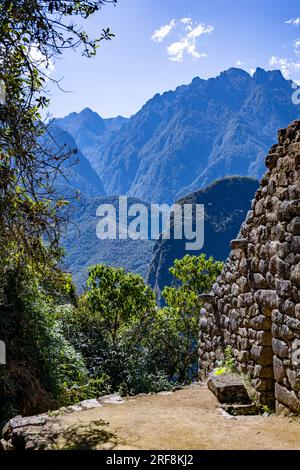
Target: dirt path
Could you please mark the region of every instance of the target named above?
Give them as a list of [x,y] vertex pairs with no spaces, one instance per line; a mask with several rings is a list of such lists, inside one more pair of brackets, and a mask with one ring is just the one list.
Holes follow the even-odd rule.
[[[64,427],[79,427],[96,420],[103,420],[109,424],[105,428],[107,432],[111,432],[114,436],[104,445],[105,449],[145,449],[158,450],[171,449],[190,450],[197,449],[201,450],[214,449],[223,450],[254,449],[300,449],[300,421],[278,416],[265,417],[261,416],[241,416],[228,418],[221,413],[216,399],[204,385],[190,387],[170,394],[148,395],[131,398],[120,404],[106,404],[100,408],[70,414],[60,417],[60,424]],[[102,449],[104,444],[99,444],[97,448]]]

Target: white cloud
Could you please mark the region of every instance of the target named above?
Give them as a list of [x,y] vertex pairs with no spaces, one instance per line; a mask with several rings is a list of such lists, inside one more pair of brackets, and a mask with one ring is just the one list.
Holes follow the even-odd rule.
[[272,56],[269,61],[269,65],[272,67],[275,67],[280,69],[285,78],[289,79],[290,78],[292,73],[295,73],[300,72],[300,62],[295,62],[286,58],[281,58],[274,56]]
[[256,70],[255,68],[250,68],[249,71],[250,75],[253,76]]
[[203,53],[198,52],[195,44],[191,43],[189,39],[185,38],[180,41],[172,43],[167,49],[168,54],[171,61],[179,62],[183,62],[184,54],[185,52],[190,55],[195,59],[198,59],[203,57],[207,57],[207,55]]
[[293,18],[284,22],[287,24],[290,24],[297,27],[300,26],[300,17],[296,17],[298,18]]
[[214,29],[212,26],[201,23],[194,22],[191,17],[184,17],[179,20],[174,19],[168,24],[159,28],[154,33],[151,39],[157,42],[162,42],[173,30],[177,32],[177,39],[167,47],[168,59],[175,62],[182,62],[185,55],[189,55],[196,60],[207,56],[205,53],[201,52],[197,49],[197,39],[203,35],[212,33]]
[[186,18],[183,18],[179,21],[182,23],[186,25],[190,24],[192,23],[192,19],[188,17],[184,17]]
[[191,44],[193,45],[189,45],[189,47],[187,49],[187,53],[189,54],[196,59],[202,58],[203,57],[207,57],[207,54],[203,53],[199,53],[196,49],[196,48],[195,44]]
[[203,24],[199,24],[188,33],[187,37],[191,39],[194,39],[201,36],[203,34],[209,34],[213,31],[213,27],[211,26],[206,26]]
[[242,62],[239,60],[236,61],[236,66],[240,67],[243,66],[243,62]]
[[189,46],[188,42],[184,39],[180,41],[172,43],[167,49],[168,55],[169,55],[169,59],[172,61],[182,62],[183,60],[183,56],[184,52],[188,47]]
[[160,28],[155,31],[151,39],[156,42],[162,42],[171,32],[175,27],[176,26],[176,22],[173,18],[170,23],[160,27]]

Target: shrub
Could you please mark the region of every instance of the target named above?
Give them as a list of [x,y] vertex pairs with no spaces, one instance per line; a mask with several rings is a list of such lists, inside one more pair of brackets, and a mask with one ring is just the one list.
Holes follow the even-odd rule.
[[119,391],[123,394],[133,394],[143,392],[156,392],[173,388],[178,383],[191,382],[198,374],[197,359],[198,327],[200,305],[198,299],[199,293],[209,290],[222,267],[222,263],[215,262],[212,258],[206,259],[204,254],[198,257],[187,256],[181,260],[177,260],[171,271],[175,278],[174,286],[165,289],[164,293],[168,306],[162,309],[156,307],[153,291],[146,285],[141,277],[127,272],[122,269],[98,265],[91,268],[88,283],[87,292],[79,299],[77,308],[71,306],[61,308],[59,315],[65,336],[84,357],[91,379],[96,380],[104,376],[109,378],[112,391]]
[[1,402],[0,407],[0,421],[4,421],[16,414],[28,415],[44,411],[58,406],[64,390],[66,386],[70,386],[74,383],[83,383],[87,380],[88,374],[83,358],[65,338],[62,334],[60,326],[55,317],[55,304],[53,298],[47,290],[36,273],[28,268],[24,268],[17,271],[10,272],[6,277],[2,292],[2,301],[0,307],[0,338],[6,343],[7,351],[7,364],[1,366],[0,387]]
[[155,343],[160,347],[160,357],[165,359],[167,369],[167,373],[181,383],[193,381],[198,375],[198,337],[200,302],[198,297],[202,293],[209,292],[221,271],[223,266],[222,262],[216,261],[211,257],[207,259],[205,253],[198,256],[193,256],[187,255],[183,258],[179,260],[175,260],[174,266],[169,270],[173,277],[173,285],[164,289],[163,294],[168,307],[163,309],[158,317],[158,324],[153,332],[154,334],[152,342],[154,349],[158,349]]
[[110,378],[106,374],[102,374],[102,375],[96,378],[90,378],[82,384],[74,382],[70,387],[65,387],[62,398],[62,403],[65,405],[71,405],[87,399],[97,399],[101,396],[108,394],[111,390],[110,382]]

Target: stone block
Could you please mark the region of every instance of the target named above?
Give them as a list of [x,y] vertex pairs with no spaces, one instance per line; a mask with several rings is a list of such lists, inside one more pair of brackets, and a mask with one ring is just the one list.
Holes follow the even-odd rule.
[[237,296],[239,293],[239,286],[235,283],[233,283],[231,287],[231,293],[232,295]]
[[271,347],[272,345],[272,336],[271,331],[258,331],[257,334],[257,344],[261,346],[267,346]]
[[85,400],[81,402],[80,401],[80,406],[81,406],[83,410],[87,410],[96,408],[100,408],[102,405],[95,399],[87,399],[89,400]]
[[291,387],[295,392],[299,392],[300,390],[300,376],[298,371],[298,374],[295,370],[287,369],[287,377],[289,381]]
[[285,342],[289,341],[294,338],[295,334],[294,333],[286,324],[283,324],[278,327],[277,335],[273,335],[276,337],[285,341]]
[[284,358],[283,359],[288,357],[288,352],[289,352],[287,344],[285,342],[275,338],[273,338],[272,343],[273,350],[276,355],[280,358]]
[[291,247],[291,251],[295,254],[296,254],[300,253],[300,236],[293,236],[292,238]]
[[271,330],[272,322],[271,318],[267,316],[263,315],[259,315],[250,319],[248,324],[250,328],[257,330],[260,330],[267,331]]
[[272,313],[272,321],[278,324],[282,324],[284,320],[284,315],[278,310],[273,310]]
[[253,294],[250,292],[244,294],[244,302],[246,306],[251,306],[253,304],[254,300]]
[[286,298],[291,297],[292,289],[292,285],[290,281],[282,280],[276,280],[276,284],[275,282],[276,287],[276,291],[279,296]]
[[230,246],[232,250],[246,250],[248,245],[248,240],[246,239],[241,238],[239,239],[235,239],[231,241]]
[[213,294],[200,294],[199,297],[199,301],[204,304],[208,303],[209,304],[214,304],[215,302],[215,295]]
[[287,326],[288,327],[293,330],[298,331],[300,331],[300,320],[297,319],[289,316],[285,316],[285,322]]
[[285,369],[282,360],[281,360],[276,356],[274,356],[273,359],[274,377],[276,382],[281,383],[282,383],[284,378],[285,378],[286,374],[285,373]]
[[278,401],[293,411],[297,412],[295,413],[300,413],[300,402],[296,395],[294,391],[291,391],[284,387],[278,384],[275,384],[275,396]]
[[276,168],[279,157],[279,154],[275,153],[267,155],[267,156],[265,160],[265,165],[266,163],[267,168],[271,169]]
[[[276,213],[278,220],[282,221],[287,220],[291,219],[290,218],[289,201],[284,201],[280,203],[277,199],[277,204],[275,205]],[[278,193],[278,188],[276,193],[278,197],[279,194]]]
[[267,308],[271,315],[272,310],[277,308],[278,304],[278,299],[277,292],[273,290],[258,290],[255,294],[255,300],[258,305],[258,306],[265,307]]
[[243,294],[248,292],[249,290],[249,286],[247,278],[243,276],[242,276],[238,279],[237,283],[240,289]]
[[98,399],[101,403],[110,404],[123,404],[125,403],[122,397],[117,393],[113,394],[111,394],[102,396]]
[[300,235],[300,217],[295,217],[291,222],[288,227],[289,232],[293,234],[294,235]]
[[294,266],[292,266],[291,271],[291,279],[292,283],[298,287],[300,287],[300,263],[299,263]]
[[262,274],[258,273],[250,273],[248,276],[249,283],[252,288],[257,289],[264,289],[267,287],[267,283],[265,278]]
[[240,364],[246,364],[249,360],[249,352],[244,350],[240,350],[242,351],[238,351],[236,355],[237,362]]
[[4,438],[8,433],[13,431],[19,428],[22,428],[30,426],[41,426],[45,425],[50,418],[47,415],[43,414],[44,415],[39,415],[28,417],[17,416],[9,420],[8,422],[3,429],[2,434]]
[[217,376],[213,371],[209,376],[207,384],[209,389],[216,397],[220,403],[224,403],[231,404],[235,403],[244,404],[250,404],[251,402],[248,393],[242,380],[240,377],[234,374],[227,373]]
[[284,303],[282,309],[285,314],[293,317],[295,313],[295,304],[291,299],[287,299]]

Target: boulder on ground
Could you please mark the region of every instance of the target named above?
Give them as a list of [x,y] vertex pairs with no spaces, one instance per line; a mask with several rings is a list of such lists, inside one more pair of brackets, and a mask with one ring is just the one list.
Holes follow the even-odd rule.
[[251,400],[242,379],[238,375],[231,373],[224,373],[220,375],[216,375],[215,371],[209,375],[207,384],[209,389],[216,397],[220,403],[224,403],[231,404],[235,403],[242,404],[251,404]]

